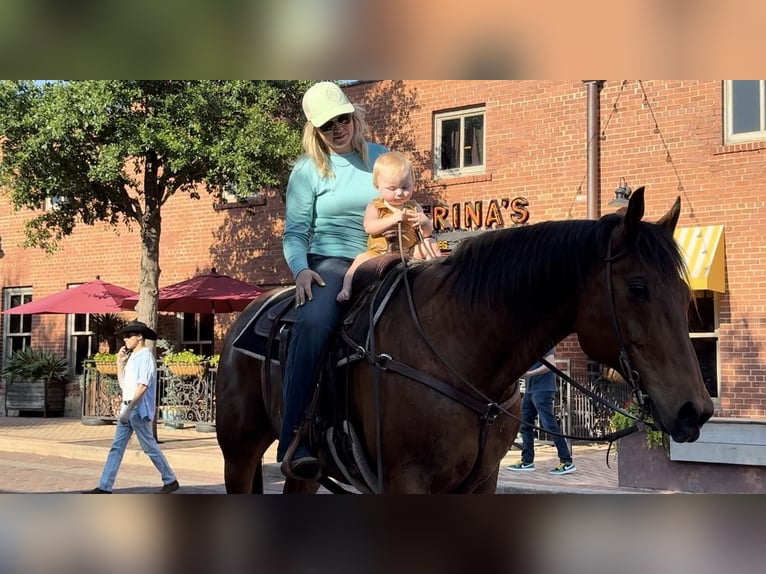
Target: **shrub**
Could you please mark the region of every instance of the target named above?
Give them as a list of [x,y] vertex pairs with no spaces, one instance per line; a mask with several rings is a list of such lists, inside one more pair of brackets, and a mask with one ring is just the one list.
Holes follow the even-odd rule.
[[68,362],[48,349],[38,350],[26,348],[15,352],[9,358],[3,371],[4,375],[14,381],[34,381],[38,380],[57,381],[65,381],[70,371]]
[[[646,428],[646,439],[647,447],[651,449],[660,446],[666,446],[666,435],[662,431]],[[615,412],[610,419],[611,426],[614,432],[628,428],[633,425],[635,420],[619,412]],[[641,409],[633,399],[624,408],[629,413],[637,417],[641,416]],[[651,416],[644,420],[648,423],[653,423]]]
[[183,350],[185,351],[165,353],[162,358],[166,364],[198,364],[208,360],[207,356],[200,355],[190,350]]

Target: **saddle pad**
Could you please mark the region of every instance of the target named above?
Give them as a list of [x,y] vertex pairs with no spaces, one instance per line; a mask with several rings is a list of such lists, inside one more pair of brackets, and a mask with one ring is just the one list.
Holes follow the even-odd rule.
[[[270,298],[266,300],[254,316],[244,327],[232,344],[235,349],[246,354],[263,360],[266,355],[268,338],[274,321],[282,315],[280,322],[293,322],[295,318],[295,311],[293,306],[295,287],[291,286],[276,293]],[[277,332],[271,354],[274,358],[278,357],[278,348],[279,336]],[[290,307],[289,311],[286,307]]]
[[[280,291],[264,302],[262,306],[234,340],[233,346],[236,350],[263,360],[267,354],[270,335],[274,333],[270,355],[274,360],[279,357],[280,326],[274,327],[275,320],[282,324],[293,324],[297,317],[297,310],[294,306],[295,287],[291,286]],[[353,305],[351,309],[351,315],[359,306],[360,300],[364,300],[369,292],[369,287],[398,265],[402,259],[398,256],[383,255],[372,259],[360,267],[355,275]]]

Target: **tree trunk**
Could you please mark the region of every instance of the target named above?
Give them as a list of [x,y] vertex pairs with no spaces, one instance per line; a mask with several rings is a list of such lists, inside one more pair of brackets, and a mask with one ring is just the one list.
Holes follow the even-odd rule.
[[[144,204],[140,219],[141,251],[139,294],[139,300],[136,308],[138,320],[144,322],[154,330],[157,326],[159,280],[161,272],[159,262],[159,252],[160,246],[162,191],[158,183],[158,173],[159,167],[156,155],[153,151],[149,151],[146,157],[144,177]],[[150,347],[155,346],[150,341]]]

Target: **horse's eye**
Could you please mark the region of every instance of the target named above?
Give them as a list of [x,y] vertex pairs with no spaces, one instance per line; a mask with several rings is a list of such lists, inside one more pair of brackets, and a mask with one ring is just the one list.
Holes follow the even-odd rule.
[[642,281],[635,280],[628,283],[628,288],[631,294],[635,297],[645,300],[649,300],[649,292],[646,283]]

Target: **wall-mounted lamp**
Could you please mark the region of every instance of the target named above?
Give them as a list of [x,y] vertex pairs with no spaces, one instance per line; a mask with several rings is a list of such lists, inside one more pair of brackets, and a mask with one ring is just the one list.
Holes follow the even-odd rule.
[[629,204],[629,200],[632,190],[626,183],[624,177],[621,176],[619,186],[615,191],[615,198],[611,200],[608,204],[608,206],[618,208],[625,207]]
[[0,236],[0,258],[3,258],[5,255],[5,253],[3,249],[2,248],[2,239]]

